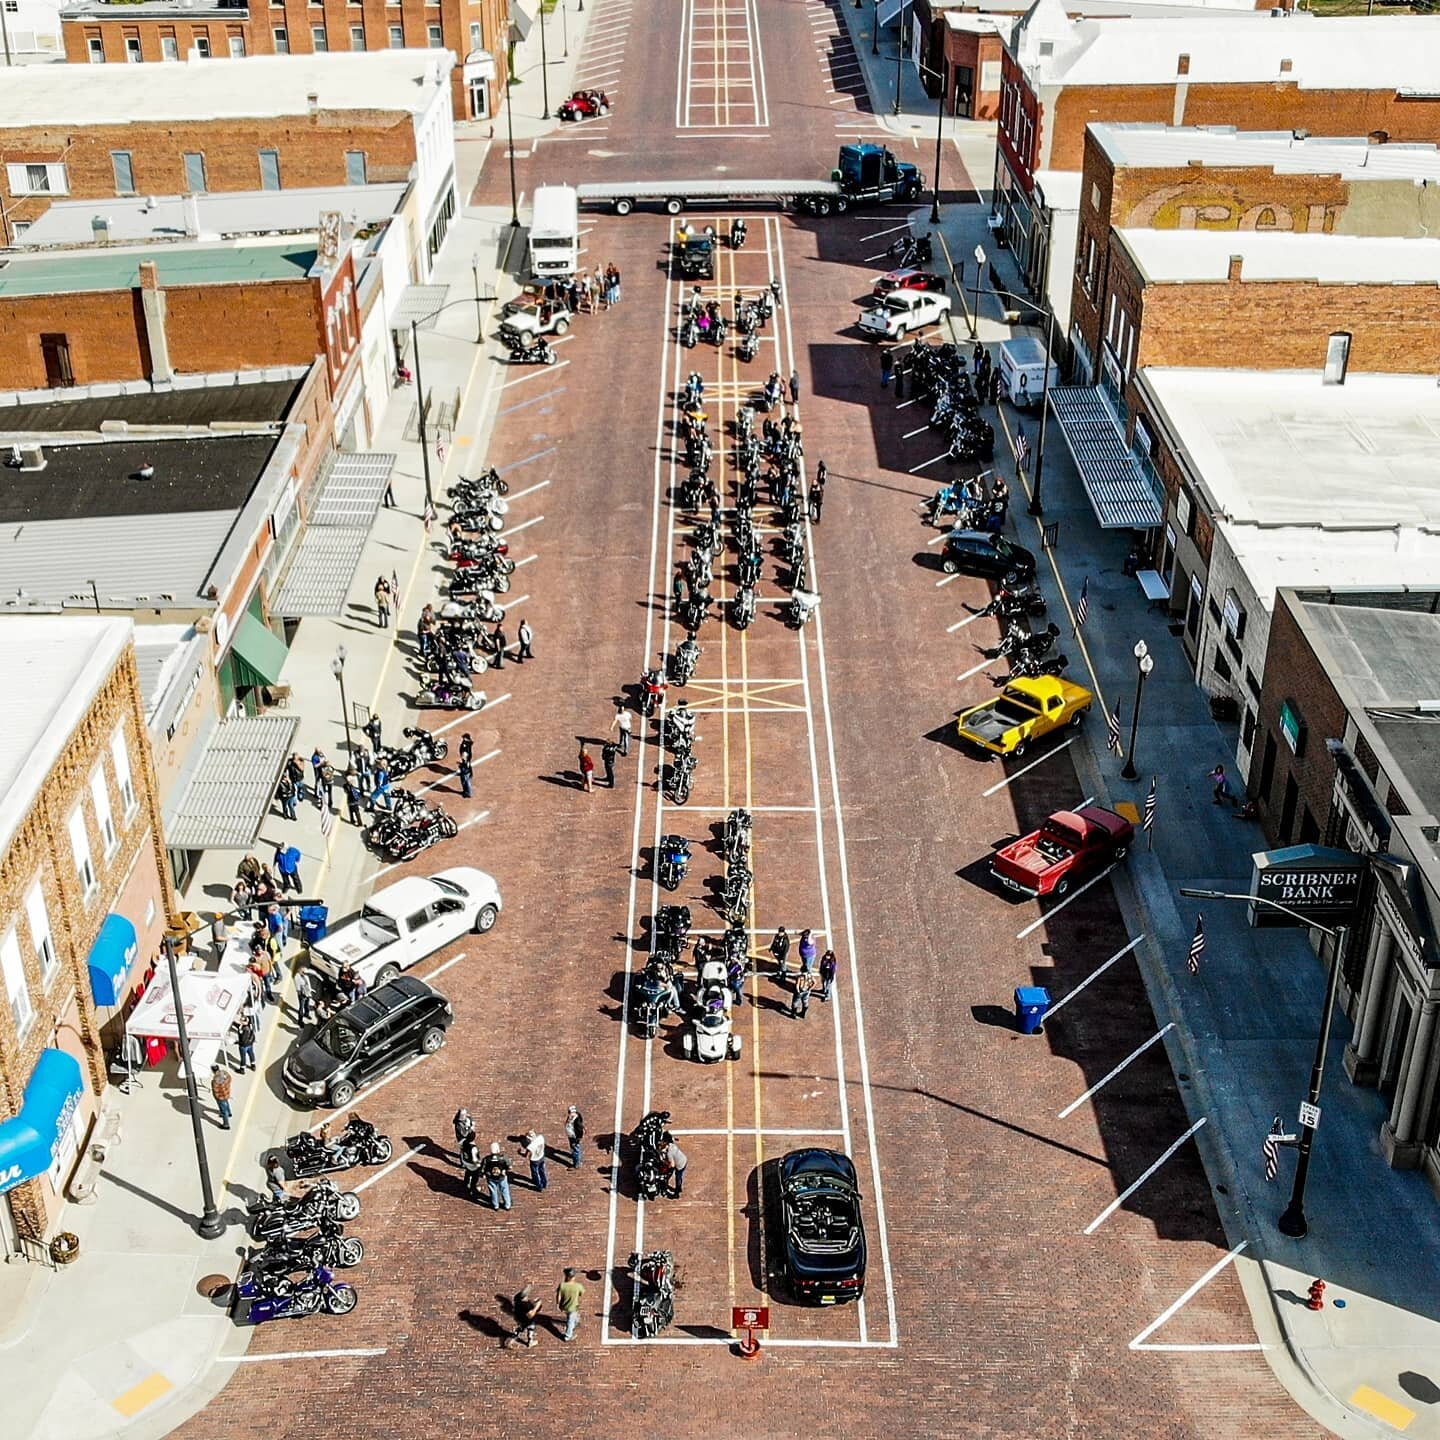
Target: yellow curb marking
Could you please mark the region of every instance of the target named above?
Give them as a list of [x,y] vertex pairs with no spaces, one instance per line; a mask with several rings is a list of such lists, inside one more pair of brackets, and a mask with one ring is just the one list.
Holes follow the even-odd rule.
[[113,1407],[124,1416],[132,1418],[175,1387],[163,1374],[156,1372],[111,1402]]
[[1140,823],[1140,816],[1137,806],[1133,803],[1126,800],[1115,803],[1114,810],[1136,826]]
[[1350,1404],[1375,1416],[1398,1430],[1404,1431],[1415,1417],[1416,1413],[1398,1402],[1368,1386],[1362,1385],[1350,1397]]

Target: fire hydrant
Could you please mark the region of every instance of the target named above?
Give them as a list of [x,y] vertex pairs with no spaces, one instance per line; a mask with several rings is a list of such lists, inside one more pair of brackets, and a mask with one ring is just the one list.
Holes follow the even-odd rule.
[[1327,1286],[1323,1280],[1317,1279],[1312,1282],[1309,1288],[1307,1303],[1307,1308],[1313,1311],[1320,1311],[1325,1307],[1324,1293]]

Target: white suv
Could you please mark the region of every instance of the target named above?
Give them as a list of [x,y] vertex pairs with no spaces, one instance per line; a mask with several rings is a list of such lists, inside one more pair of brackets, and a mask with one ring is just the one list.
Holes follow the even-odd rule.
[[878,304],[862,313],[859,319],[859,327],[868,334],[897,340],[911,332],[942,321],[950,311],[951,301],[948,296],[917,291],[896,291],[888,295]]

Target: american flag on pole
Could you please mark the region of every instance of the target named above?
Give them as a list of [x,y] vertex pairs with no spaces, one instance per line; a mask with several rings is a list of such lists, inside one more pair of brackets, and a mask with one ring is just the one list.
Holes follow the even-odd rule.
[[323,784],[319,788],[320,820],[320,826],[323,837],[328,838],[332,831],[335,823],[334,814],[330,806],[326,789]]
[[1278,1175],[1279,1164],[1277,1136],[1281,1131],[1280,1117],[1276,1116],[1271,1131],[1263,1142],[1262,1150],[1264,1161],[1264,1171],[1267,1182],[1274,1182]]
[[1022,429],[1017,428],[1015,447],[1015,453],[1017,465],[1023,467],[1028,463],[1030,452],[1030,447],[1028,439]]
[[1107,743],[1109,750],[1117,756],[1122,753],[1120,720],[1117,706],[1107,717]]
[[1088,574],[1083,581],[1076,609],[1076,615],[1077,629],[1085,626],[1088,619]]
[[1198,974],[1200,959],[1205,950],[1206,940],[1203,922],[1203,914],[1197,914],[1196,929],[1189,948],[1188,959],[1188,968],[1192,974]]
[[1158,777],[1152,776],[1152,781],[1146,796],[1143,813],[1142,828],[1147,832],[1152,829],[1157,807],[1157,781]]

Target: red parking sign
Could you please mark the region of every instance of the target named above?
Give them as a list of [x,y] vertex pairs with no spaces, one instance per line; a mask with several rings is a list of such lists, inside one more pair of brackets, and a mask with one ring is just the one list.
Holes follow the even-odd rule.
[[762,1330],[769,1328],[769,1306],[747,1307],[732,1307],[732,1328],[739,1330]]

